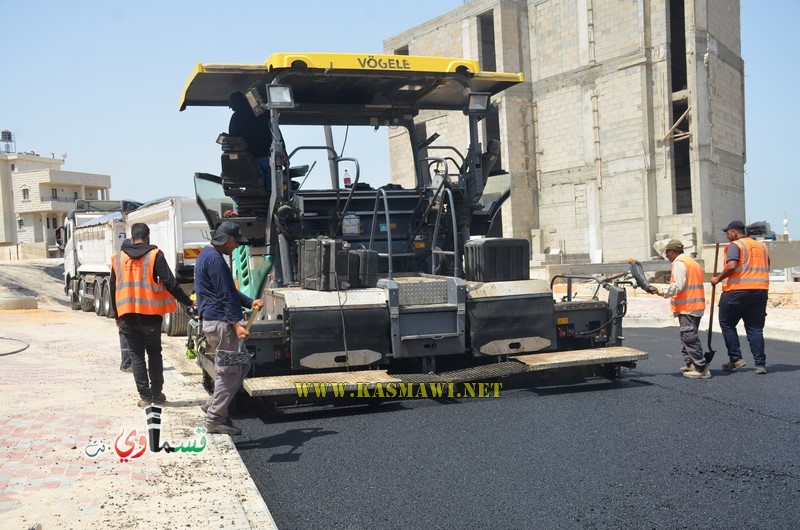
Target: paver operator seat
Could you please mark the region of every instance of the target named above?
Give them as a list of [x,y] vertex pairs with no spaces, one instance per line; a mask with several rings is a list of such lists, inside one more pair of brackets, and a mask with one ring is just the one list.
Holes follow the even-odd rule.
[[244,139],[222,133],[216,141],[222,146],[221,165],[221,174],[222,184],[225,195],[233,198],[237,205],[238,216],[246,217],[264,217],[268,216],[269,196],[270,190],[266,187],[264,179],[253,156],[248,150]]

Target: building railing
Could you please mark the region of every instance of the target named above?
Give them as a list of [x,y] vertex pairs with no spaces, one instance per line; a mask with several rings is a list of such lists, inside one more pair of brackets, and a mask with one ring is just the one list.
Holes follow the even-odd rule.
[[43,202],[48,202],[48,201],[68,203],[74,203],[77,199],[73,197],[57,197],[53,198],[52,196],[50,197],[41,197],[40,201]]

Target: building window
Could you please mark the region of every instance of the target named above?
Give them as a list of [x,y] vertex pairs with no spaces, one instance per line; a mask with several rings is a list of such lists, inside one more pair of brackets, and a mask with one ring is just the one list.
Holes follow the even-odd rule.
[[53,188],[51,188],[51,198],[55,201],[58,197],[57,189]]
[[478,16],[479,42],[479,56],[481,69],[485,71],[496,71],[497,67],[495,44],[494,19],[492,10],[482,15]]
[[78,193],[76,190],[73,195],[74,195],[74,199],[77,200],[78,198]]
[[402,47],[397,49],[394,51],[394,55],[409,55],[409,49],[408,45]]
[[[693,213],[692,198],[692,182],[690,148],[690,138],[689,133],[691,116],[687,115],[684,122],[678,127],[673,135],[674,188],[675,196],[675,214]],[[688,104],[685,100],[673,103],[673,121],[684,115],[688,108]]]
[[16,167],[15,169],[15,164],[11,164],[11,170],[12,172],[15,171]]
[[20,218],[17,220],[18,224],[18,228],[21,229],[22,229],[24,225],[24,221],[23,218]]
[[46,228],[49,229],[51,228],[50,219],[51,218],[46,218]]
[[23,188],[22,191],[22,199],[24,200],[28,200],[30,199],[29,194],[29,189],[27,188]]
[[52,217],[52,228],[55,229],[58,227],[57,220],[58,219],[54,217],[53,219]]
[[670,0],[669,4],[670,36],[670,44],[672,88],[673,92],[679,91],[687,89],[686,33],[685,29],[686,25],[685,18],[685,0]]

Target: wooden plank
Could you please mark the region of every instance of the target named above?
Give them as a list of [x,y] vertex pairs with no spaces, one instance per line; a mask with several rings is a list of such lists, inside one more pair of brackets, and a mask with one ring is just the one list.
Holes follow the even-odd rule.
[[649,357],[648,353],[628,347],[620,346],[618,347],[611,347],[581,350],[575,350],[518,356],[508,358],[528,365],[528,371],[535,371],[578,366],[626,362],[642,360]]
[[[648,353],[628,347],[608,347],[603,348],[523,355],[509,358],[507,362],[487,365],[427,376],[422,374],[406,375],[402,374],[390,375],[384,370],[353,371],[347,372],[322,372],[306,374],[261,377],[245,379],[244,388],[252,397],[283,396],[297,396],[296,383],[330,383],[345,384],[346,393],[357,391],[359,383],[364,388],[372,390],[377,383],[406,383],[412,381],[464,382],[500,378],[519,373],[570,367],[614,363],[632,362],[648,358]],[[313,388],[308,387],[309,391],[313,397]],[[326,395],[332,395],[329,389]]]
[[369,371],[331,372],[322,372],[306,374],[249,378],[244,380],[244,388],[252,396],[289,395],[296,394],[295,383],[347,383],[347,391],[355,390],[357,383],[376,383],[401,382],[401,379],[391,376],[384,370],[373,370]]

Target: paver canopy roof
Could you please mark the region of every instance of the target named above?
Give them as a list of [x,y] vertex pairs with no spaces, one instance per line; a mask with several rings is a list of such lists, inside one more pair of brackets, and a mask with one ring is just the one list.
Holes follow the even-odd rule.
[[315,54],[272,54],[263,64],[198,64],[188,80],[180,101],[181,111],[188,106],[227,106],[230,93],[256,88],[263,94],[267,84],[291,85],[296,105],[295,109],[281,109],[281,123],[296,124],[364,124],[383,125],[397,123],[398,118],[408,118],[423,109],[462,110],[466,107],[468,91],[495,94],[524,80],[522,74],[481,72],[477,61],[462,59],[397,55]]

